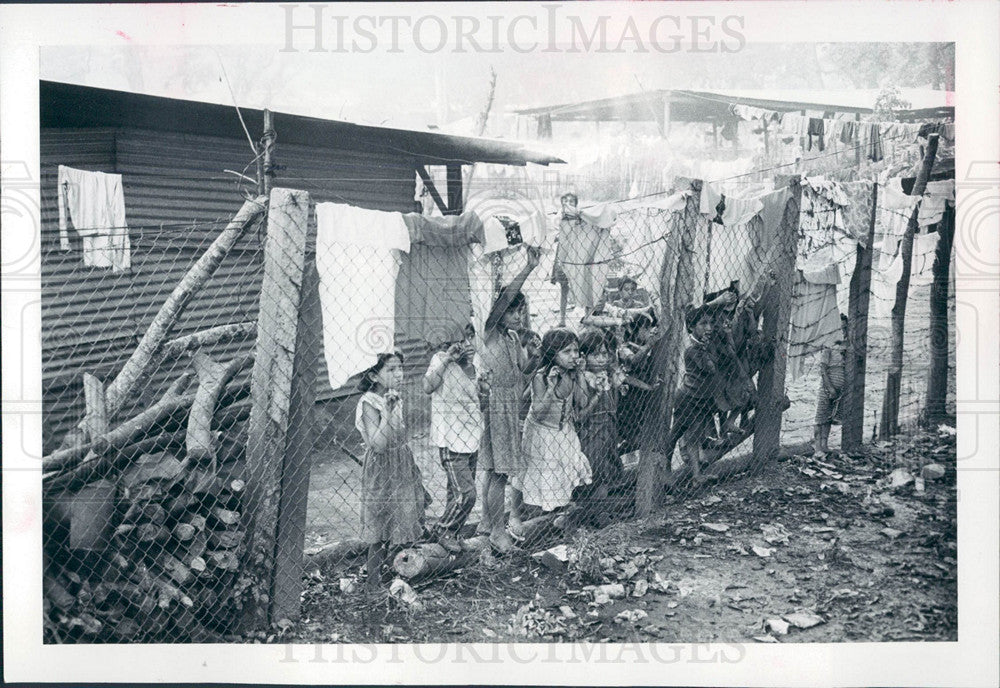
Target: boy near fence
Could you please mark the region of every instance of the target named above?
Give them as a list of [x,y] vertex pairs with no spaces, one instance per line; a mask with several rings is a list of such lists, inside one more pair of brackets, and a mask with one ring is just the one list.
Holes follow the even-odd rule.
[[577,431],[583,452],[590,463],[594,484],[585,497],[591,509],[591,521],[605,522],[611,514],[606,513],[616,507],[608,499],[610,491],[620,486],[623,478],[623,465],[618,453],[617,400],[619,388],[622,380],[614,363],[615,340],[613,336],[599,330],[590,330],[581,336],[580,353],[585,363],[578,388]]
[[365,446],[361,485],[361,539],[369,545],[366,569],[368,590],[375,590],[382,580],[388,547],[411,543],[422,537],[424,512],[430,498],[423,485],[421,473],[408,446],[399,389],[403,380],[402,355],[397,352],[380,354],[374,366],[364,373],[358,386],[362,394],[356,409],[355,424],[362,436]]
[[841,415],[841,401],[845,381],[846,365],[847,317],[840,314],[842,330],[835,342],[822,350],[820,365],[821,381],[818,393],[815,423],[815,434],[814,451],[816,456],[822,457],[829,451],[828,444],[831,425],[840,423]]
[[718,370],[711,341],[715,314],[713,307],[689,307],[685,317],[685,324],[690,338],[683,357],[684,373],[674,401],[673,419],[664,454],[671,458],[679,440],[684,439],[681,449],[685,463],[690,469],[695,482],[700,484],[700,449],[712,421],[716,408],[713,396]]
[[433,444],[438,448],[441,464],[446,474],[447,494],[445,510],[434,531],[439,543],[449,552],[457,553],[463,550],[456,537],[469,516],[476,502],[475,469],[482,432],[483,420],[480,405],[476,370],[472,362],[474,330],[470,324],[463,329],[456,329],[444,351],[434,353],[423,381],[424,391],[431,395],[430,433]]

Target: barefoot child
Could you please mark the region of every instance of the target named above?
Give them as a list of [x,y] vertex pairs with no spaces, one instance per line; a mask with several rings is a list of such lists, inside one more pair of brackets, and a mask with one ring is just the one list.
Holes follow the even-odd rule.
[[361,491],[361,539],[368,543],[368,586],[370,590],[378,587],[388,546],[411,543],[419,539],[422,533],[422,521],[427,498],[420,471],[407,444],[402,405],[398,391],[403,379],[402,355],[396,352],[380,354],[374,366],[364,373],[358,387],[363,393],[356,410],[355,424],[362,436],[366,448],[362,472]]
[[472,361],[474,330],[471,324],[462,329],[457,328],[445,350],[434,354],[423,380],[424,391],[431,395],[431,412],[430,429],[431,441],[438,448],[441,464],[445,471],[447,483],[447,498],[445,510],[434,531],[439,543],[450,552],[456,553],[462,550],[456,537],[474,507],[476,498],[475,469],[482,431],[483,418],[480,410],[476,371]]
[[483,519],[479,527],[488,533],[491,545],[501,553],[509,552],[515,544],[507,530],[504,514],[505,494],[508,477],[520,473],[523,465],[519,408],[524,385],[524,369],[529,365],[517,331],[522,329],[526,314],[526,301],[520,290],[528,276],[539,263],[540,251],[533,247],[527,247],[527,263],[508,286],[501,290],[487,319],[480,354],[485,395],[483,403],[484,426],[479,455],[479,463],[486,476],[483,488]]
[[[532,380],[532,403],[524,428],[522,444],[525,467],[512,484],[521,491],[524,504],[540,507],[544,511],[551,511],[570,504],[574,488],[591,482],[591,469],[586,457],[581,451],[580,442],[573,425],[572,408],[577,381],[579,348],[577,336],[567,329],[555,329],[546,333],[543,339],[539,367]],[[512,529],[520,529],[520,514],[512,510],[511,519]]]

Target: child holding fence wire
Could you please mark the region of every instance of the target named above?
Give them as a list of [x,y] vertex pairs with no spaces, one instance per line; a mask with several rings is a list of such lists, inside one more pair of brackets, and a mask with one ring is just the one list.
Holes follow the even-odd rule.
[[507,530],[504,512],[507,477],[520,474],[524,464],[521,448],[521,429],[519,419],[520,402],[524,387],[524,374],[528,361],[517,332],[523,329],[526,316],[527,305],[521,289],[529,274],[539,264],[540,249],[528,246],[526,265],[498,295],[487,319],[479,353],[482,365],[484,430],[480,447],[479,463],[485,474],[483,489],[483,516],[479,529],[488,534],[492,547],[501,553],[508,553],[515,544]]
[[654,367],[653,347],[659,336],[658,321],[653,311],[644,311],[630,315],[625,324],[624,342],[618,352],[622,367],[626,375],[619,399],[617,418],[621,443],[620,452],[624,454],[636,450],[644,418],[652,406],[653,393],[660,385],[660,378]]
[[580,342],[580,353],[585,363],[578,388],[577,431],[583,452],[589,461],[593,478],[592,486],[585,498],[591,508],[591,521],[603,526],[610,515],[606,512],[614,507],[608,498],[611,491],[621,486],[623,478],[623,467],[618,450],[617,403],[619,390],[624,377],[614,363],[615,341],[613,336],[599,330],[589,330],[582,335]]
[[566,329],[557,328],[546,333],[543,338],[539,366],[531,382],[531,407],[524,425],[522,444],[525,466],[511,484],[520,491],[520,499],[511,511],[511,530],[517,536],[522,530],[522,503],[538,507],[547,512],[567,506],[571,501],[574,488],[591,482],[592,474],[590,465],[582,450],[574,425],[573,408],[575,393],[578,389],[581,362],[579,358],[579,341],[575,333]]
[[847,317],[841,313],[841,332],[833,344],[824,348],[821,355],[820,367],[821,381],[818,393],[815,423],[815,435],[814,450],[815,456],[821,458],[829,452],[828,442],[831,426],[840,423],[841,415],[841,401],[846,375],[846,348],[848,321]]
[[374,590],[383,580],[388,547],[416,542],[422,535],[424,511],[430,499],[423,485],[421,473],[408,446],[399,389],[403,380],[402,355],[398,352],[380,354],[375,364],[363,374],[358,386],[362,394],[356,409],[355,424],[362,436],[365,446],[361,485],[361,539],[369,545],[366,569],[368,590]]
[[433,355],[423,381],[424,391],[431,395],[430,433],[433,444],[438,448],[441,464],[446,473],[447,493],[445,511],[434,530],[438,541],[448,552],[457,553],[463,550],[456,537],[476,503],[475,472],[483,421],[480,405],[476,370],[472,360],[475,331],[470,324],[453,331],[444,350]]
[[706,306],[696,307],[690,306],[684,316],[689,341],[683,356],[684,372],[681,383],[675,397],[671,430],[666,443],[665,455],[671,458],[679,440],[683,440],[681,451],[696,483],[702,482],[700,472],[700,449],[713,419],[716,408],[713,396],[718,370],[714,351],[711,343],[715,314],[715,308]]

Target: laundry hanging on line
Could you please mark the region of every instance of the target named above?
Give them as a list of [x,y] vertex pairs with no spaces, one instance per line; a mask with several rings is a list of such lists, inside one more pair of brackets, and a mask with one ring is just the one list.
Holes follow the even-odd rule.
[[378,354],[392,350],[395,342],[395,307],[396,279],[402,254],[411,250],[410,232],[400,213],[374,211],[337,203],[318,203],[316,207],[317,229],[316,256],[323,327],[324,352],[330,385],[334,390],[342,387],[350,377],[375,365]]
[[59,164],[58,171],[58,200],[60,248],[65,251],[72,250],[68,233],[70,221],[81,238],[84,266],[110,268],[115,272],[130,270],[131,264],[131,247],[125,212],[124,198],[121,175],[81,170]]
[[812,270],[797,270],[793,291],[788,348],[788,369],[791,380],[796,380],[808,370],[815,355],[841,337],[842,329],[837,300],[837,286],[840,281],[840,273],[836,265],[831,264]]
[[449,340],[453,332],[460,331],[469,322],[472,307],[468,264],[471,244],[483,243],[484,227],[479,217],[472,211],[459,216],[429,217],[413,213],[401,216],[410,233],[411,244],[409,252],[401,255],[399,268],[395,283],[395,308],[394,323],[396,336],[419,339],[435,347]]

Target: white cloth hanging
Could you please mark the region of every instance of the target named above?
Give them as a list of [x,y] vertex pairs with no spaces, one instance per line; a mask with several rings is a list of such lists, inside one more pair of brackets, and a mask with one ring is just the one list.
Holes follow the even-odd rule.
[[60,249],[71,250],[68,231],[70,220],[82,240],[83,261],[86,266],[108,268],[116,272],[130,269],[130,240],[126,221],[123,189],[121,175],[81,170],[61,165],[58,168],[58,201]]
[[410,236],[401,214],[369,210],[343,204],[321,203],[316,205],[317,229],[316,255],[323,326],[324,353],[331,387],[338,390],[350,377],[373,366],[379,353],[393,350],[395,328],[395,284],[400,262],[400,252],[409,252]]

